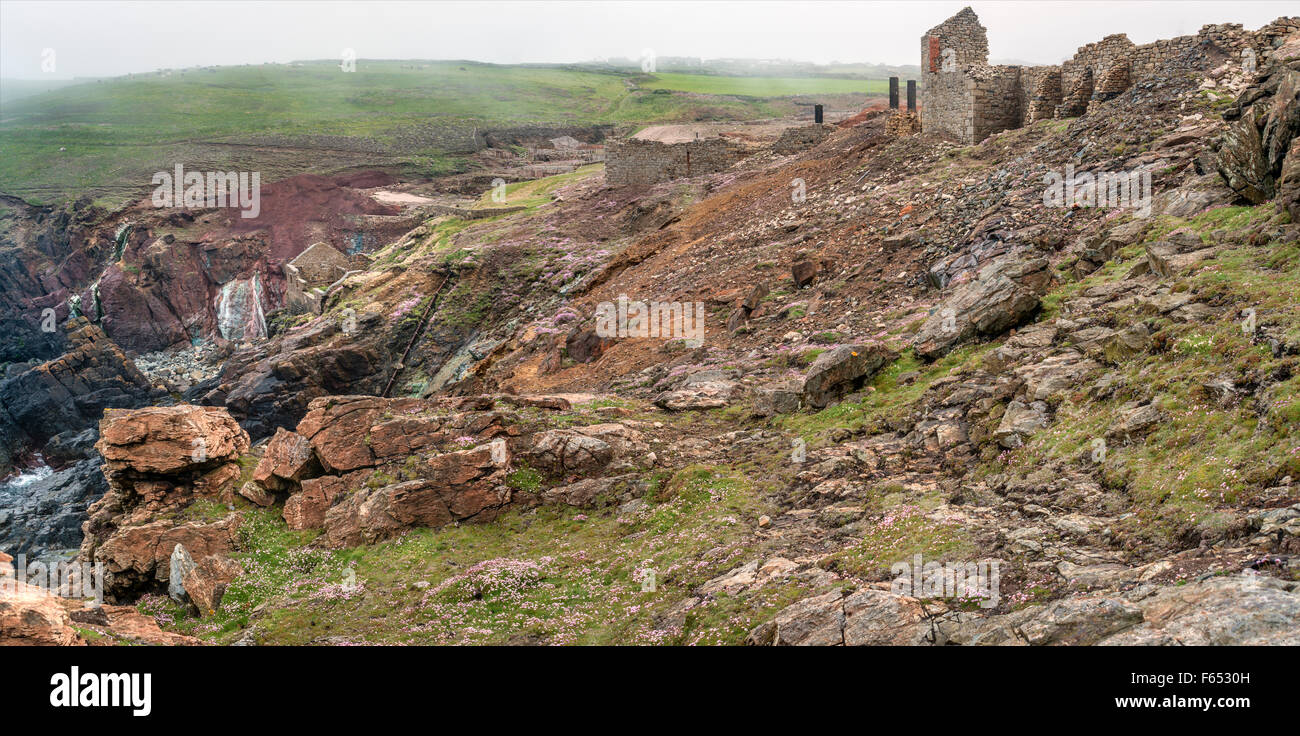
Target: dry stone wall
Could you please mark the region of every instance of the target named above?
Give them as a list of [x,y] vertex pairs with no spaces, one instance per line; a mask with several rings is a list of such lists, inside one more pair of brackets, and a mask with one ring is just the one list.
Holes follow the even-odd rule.
[[1074,56],[1059,66],[989,66],[987,33],[969,6],[929,31],[921,39],[921,118],[923,131],[950,137],[967,144],[978,143],[989,135],[1045,119],[1075,117],[1084,114],[1093,102],[1111,99],[1145,78],[1180,68],[1207,69],[1227,61],[1243,63],[1252,54],[1260,65],[1276,41],[1300,28],[1300,18],[1283,17],[1256,31],[1247,31],[1239,24],[1206,25],[1198,33],[1137,46],[1123,34],[1115,34],[1079,48]]
[[771,148],[774,152],[781,155],[788,155],[817,145],[833,131],[833,125],[815,124],[790,128],[783,131]]
[[972,140],[975,135],[975,115],[974,111],[975,81],[965,73],[968,68],[986,65],[988,56],[987,33],[970,7],[965,9],[929,31],[922,37],[921,88],[921,121],[923,130],[941,133],[963,140]]
[[722,138],[711,138],[680,143],[666,143],[633,139],[612,142],[607,146],[605,171],[606,183],[610,187],[645,186],[680,178],[719,172],[729,168],[750,152],[743,146]]

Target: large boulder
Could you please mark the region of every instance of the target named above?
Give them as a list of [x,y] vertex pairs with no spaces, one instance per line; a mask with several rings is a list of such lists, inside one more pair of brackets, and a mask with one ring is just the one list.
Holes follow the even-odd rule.
[[212,616],[219,607],[226,590],[230,583],[245,572],[240,563],[228,557],[213,555],[205,558],[192,567],[183,577],[182,586],[191,603],[198,611],[200,616]]
[[[89,507],[89,517],[82,527],[81,559],[111,561],[109,576],[121,578],[113,587],[120,593],[168,579],[172,551],[194,525],[175,527],[172,515],[198,498],[233,499],[234,485],[242,474],[237,461],[249,448],[249,437],[223,408],[182,405],[109,412],[101,422],[98,448],[104,457],[104,472],[109,484],[108,492]],[[166,550],[154,549],[158,543],[166,543]],[[159,564],[162,572],[153,576]],[[197,556],[194,546],[186,545]]]
[[1277,201],[1289,214],[1293,223],[1300,223],[1300,136],[1292,140],[1291,148],[1286,157],[1279,182],[1279,188]]
[[537,436],[530,454],[532,464],[539,469],[558,474],[576,473],[588,474],[600,471],[613,460],[614,451],[611,445],[598,437],[571,430],[557,429],[544,432]]
[[279,427],[270,441],[252,475],[252,480],[268,489],[286,491],[291,491],[317,467],[310,441],[294,432]]
[[703,410],[725,407],[742,393],[741,385],[734,380],[735,375],[734,371],[705,370],[689,374],[682,378],[677,388],[662,393],[654,399],[654,403],[661,408],[670,411]]
[[1275,181],[1273,173],[1269,171],[1260,132],[1260,114],[1252,110],[1247,112],[1223,134],[1216,164],[1219,173],[1226,185],[1242,198],[1254,204],[1260,204],[1272,198],[1275,192]]
[[925,644],[930,631],[924,611],[917,599],[874,588],[864,588],[846,596],[838,590],[796,602],[779,612],[773,623],[759,626],[749,636],[749,643],[794,646],[892,646]]
[[290,528],[296,530],[324,528],[326,511],[333,505],[335,499],[342,495],[350,488],[359,488],[369,474],[365,471],[359,471],[349,476],[334,476],[330,475],[304,480],[301,484],[300,490],[289,497],[284,504],[283,517]]
[[1042,304],[1040,297],[1052,281],[1047,259],[1014,254],[997,258],[981,269],[976,279],[958,286],[938,307],[925,322],[913,341],[917,353],[928,360],[940,357],[960,342],[975,336],[996,336],[1029,320]]
[[803,401],[814,408],[822,408],[864,385],[883,367],[898,356],[882,344],[842,345],[829,350],[818,356],[808,370],[801,388]]
[[944,616],[936,622],[936,642],[969,645],[1066,645],[1223,646],[1268,645],[1294,646],[1300,643],[1300,583],[1250,573],[1215,577],[1182,585],[1167,586],[1132,601],[1119,594],[1091,594],[1030,606],[1014,612],[981,618],[960,614]]
[[169,407],[153,407],[130,411],[109,411],[100,424],[100,439],[95,445],[105,460],[105,472],[111,476],[122,471],[130,471],[137,474],[173,475],[238,459],[249,447],[249,437],[224,408],[180,405]]
[[1046,426],[1049,421],[1047,403],[1040,401],[1034,401],[1027,403],[1020,401],[1011,401],[994,433],[994,438],[1003,448],[1012,449],[1022,446],[1025,440],[1038,430]]
[[85,644],[72,625],[67,611],[58,598],[43,588],[30,585],[23,581],[9,579],[0,581],[0,646],[65,646]]
[[[501,411],[479,410],[461,411],[462,406],[454,400],[388,399],[366,396],[332,396],[313,400],[306,415],[298,425],[296,433],[308,440],[324,471],[335,475],[394,462],[403,462],[407,457],[473,443],[483,443],[508,433],[506,415]],[[491,398],[470,404],[470,408],[492,406]]]

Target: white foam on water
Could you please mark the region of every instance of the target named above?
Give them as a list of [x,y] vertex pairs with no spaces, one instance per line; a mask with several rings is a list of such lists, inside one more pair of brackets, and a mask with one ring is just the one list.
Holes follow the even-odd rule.
[[41,465],[41,466],[14,476],[0,485],[0,489],[7,490],[21,490],[37,482],[47,478],[53,474],[53,470],[49,466]]

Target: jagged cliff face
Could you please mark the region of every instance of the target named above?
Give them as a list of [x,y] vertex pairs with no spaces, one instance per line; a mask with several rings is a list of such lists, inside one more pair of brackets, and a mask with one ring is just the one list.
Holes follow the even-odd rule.
[[[0,547],[27,554],[76,546],[86,505],[104,492],[94,445],[96,427],[105,408],[131,408],[173,401],[178,386],[142,374],[128,356],[205,345],[215,359],[230,354],[230,343],[255,342],[268,334],[267,314],[283,306],[283,264],[314,241],[333,241],[342,249],[355,226],[346,219],[356,215],[386,216],[396,211],[353,188],[390,184],[390,176],[375,174],[334,177],[302,176],[265,187],[259,222],[220,210],[189,211],[153,208],[148,200],[111,214],[82,200],[60,209],[33,207],[15,198],[4,199],[0,236],[0,367],[0,478],[35,467],[36,471],[2,492],[6,500],[0,508]],[[209,366],[179,368],[184,387],[213,372]],[[328,384],[335,390],[347,389],[351,375]]]
[[[350,247],[358,227],[347,219],[357,215],[395,215],[396,208],[378,203],[354,187],[376,187],[393,181],[385,175],[327,177],[305,175],[264,187],[258,217],[244,219],[230,210],[184,210],[154,207],[147,201],[111,214],[81,202],[58,212],[31,207],[10,199],[5,235],[0,245],[9,254],[1,277],[0,308],[15,325],[27,324],[27,334],[39,332],[43,308],[53,308],[59,321],[75,312],[102,326],[109,337],[131,353],[146,353],[218,338],[237,341],[265,335],[265,314],[283,305],[283,265],[313,242],[325,239],[341,250]],[[41,349],[21,349],[7,345],[5,360],[13,362],[48,358],[57,346]]]
[[[482,221],[435,218],[371,253],[371,266],[339,282],[320,315],[259,315],[249,296],[277,288],[261,263],[274,263],[277,237],[249,233],[214,249],[203,264],[212,328],[270,333],[232,351],[218,374],[187,391],[183,407],[107,413],[95,455],[64,452],[65,471],[107,458],[109,492],[92,510],[83,554],[112,566],[114,594],[126,601],[182,583],[177,605],[146,597],[144,606],[192,632],[199,617],[247,621],[256,642],[632,642],[800,644],[1292,644],[1300,627],[1300,415],[1296,398],[1300,369],[1300,226],[1294,222],[1297,95],[1294,37],[1276,45],[1254,75],[1226,63],[1190,76],[1182,65],[1090,103],[1081,118],[1045,120],[962,147],[870,114],[796,154],[757,153],[726,172],[639,189],[609,189],[598,173],[549,182],[550,203]],[[22,418],[60,411],[68,425],[53,443],[32,420],[14,424],[32,446],[83,448],[76,426],[105,407],[165,403],[96,328],[77,322],[76,337],[103,379],[76,410],[23,405]],[[693,340],[602,328],[602,313],[621,298],[702,307],[704,332]],[[1000,564],[996,592],[898,585],[897,565],[984,565]],[[1151,187],[1139,201],[1103,203],[1081,174],[1131,172]],[[17,403],[34,383],[84,372],[67,360],[9,378]],[[301,630],[298,614],[339,601],[329,632]],[[24,517],[21,534],[54,546],[67,520],[46,529]],[[1077,201],[1053,201],[1048,188],[1068,170]],[[123,240],[142,259],[158,242],[157,231]],[[310,549],[288,531],[321,533]],[[150,275],[170,260],[158,245]],[[248,576],[231,561],[256,561]],[[512,615],[527,608],[526,632]]]

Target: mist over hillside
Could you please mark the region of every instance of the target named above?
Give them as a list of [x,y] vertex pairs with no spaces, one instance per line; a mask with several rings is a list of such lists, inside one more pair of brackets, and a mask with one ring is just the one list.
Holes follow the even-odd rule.
[[[936,690],[1047,725],[1096,713],[1229,710],[1292,716],[1290,658],[1249,648],[1300,645],[1300,21],[1256,4],[814,3],[249,4],[115,4],[112,29],[94,5],[70,5],[56,24],[41,5],[4,5],[6,72],[49,58],[49,79],[0,80],[0,645],[57,647],[30,664],[5,650],[7,677],[37,690],[15,700],[100,716],[117,688],[139,681],[139,708],[188,725],[207,695],[238,715],[252,668],[307,664],[311,675],[276,679],[275,713],[384,713],[499,700],[499,695],[448,696],[440,672],[471,682],[458,662],[427,675],[406,646],[469,646],[497,679],[496,646],[874,646],[860,686],[908,709]],[[984,650],[949,668],[915,647],[1098,647],[1083,666],[1059,653],[1000,662]],[[121,51],[104,68],[157,70],[58,82],[104,42]],[[657,692],[598,699],[653,713],[681,697]],[[620,661],[613,679],[623,691],[640,672]],[[331,647],[331,661],[316,672],[307,647]],[[172,38],[178,13],[192,13],[187,39]],[[907,60],[914,63],[825,62],[826,58]]]

